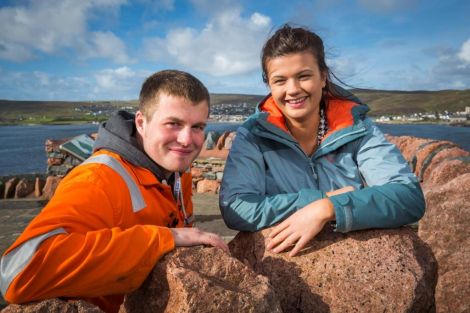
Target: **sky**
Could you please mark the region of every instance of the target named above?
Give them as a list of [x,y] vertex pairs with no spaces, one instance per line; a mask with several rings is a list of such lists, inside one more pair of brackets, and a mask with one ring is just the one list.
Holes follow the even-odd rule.
[[12,1],[0,0],[0,99],[21,100],[65,100],[72,101],[137,99],[143,80],[154,72],[164,69],[177,69],[187,71],[199,78],[212,93],[265,94],[269,91],[261,79],[260,51],[265,41],[274,31],[285,23],[307,27],[318,34],[324,41],[328,65],[341,80],[353,87],[392,90],[421,90],[470,89],[470,0],[319,0],[315,1],[281,0],[186,0],[18,0]]

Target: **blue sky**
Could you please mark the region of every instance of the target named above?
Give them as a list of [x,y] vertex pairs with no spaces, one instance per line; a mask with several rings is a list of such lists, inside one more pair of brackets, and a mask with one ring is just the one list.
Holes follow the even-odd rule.
[[117,100],[137,99],[142,82],[147,76],[160,69],[173,68],[189,71],[200,78],[212,93],[233,93],[266,94],[268,89],[262,82],[259,60],[260,50],[267,37],[278,27],[287,22],[309,27],[323,38],[328,58],[327,62],[337,76],[354,87],[394,90],[470,89],[470,1],[442,0],[353,0],[286,1],[266,0],[253,1],[207,0],[79,0],[50,0],[10,1],[0,0],[0,99],[29,100]]

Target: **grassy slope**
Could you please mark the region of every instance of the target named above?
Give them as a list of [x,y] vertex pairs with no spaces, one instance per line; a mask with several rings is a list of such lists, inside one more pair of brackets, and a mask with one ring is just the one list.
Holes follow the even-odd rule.
[[442,112],[447,110],[449,112],[464,111],[466,106],[470,106],[470,89],[461,91],[457,90],[429,91],[415,91],[411,92],[393,91],[352,90],[359,98],[370,106],[372,115],[383,115],[387,114],[391,115],[404,114],[423,112]]
[[[38,101],[18,101],[0,100],[0,124],[17,123],[52,123],[67,122],[65,123],[99,121],[107,118],[109,112],[125,107],[137,107],[137,101],[106,101],[84,102]],[[380,115],[387,115],[406,114],[420,112],[448,111],[452,112],[465,110],[465,106],[470,106],[470,88],[469,90],[417,91],[408,92],[400,91],[358,90],[352,90],[357,96],[370,106],[371,110],[370,114],[375,116]],[[264,97],[260,95],[218,94],[211,94],[212,107],[226,103],[241,103],[245,102],[254,106]],[[107,113],[98,116],[86,115],[86,112],[102,110]],[[74,109],[80,108],[81,112]]]

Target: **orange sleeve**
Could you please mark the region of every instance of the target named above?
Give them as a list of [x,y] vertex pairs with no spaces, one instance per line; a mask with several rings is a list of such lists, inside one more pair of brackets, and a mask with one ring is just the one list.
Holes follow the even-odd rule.
[[[104,178],[88,170],[73,174],[61,183],[54,197],[38,216],[30,224],[6,254],[35,236],[62,227],[67,233],[55,235],[42,242],[25,268],[13,279],[4,297],[8,302],[17,303],[56,297],[95,297],[107,295],[127,293],[139,287],[160,257],[174,248],[174,241],[171,232],[168,228],[154,225],[136,225],[126,229],[118,226],[122,218],[122,206],[129,202],[126,185],[114,173],[108,171],[109,177]],[[115,194],[111,193],[103,186],[109,183]]]
[[52,237],[43,242],[26,268],[14,279],[5,296],[8,302],[19,303],[48,298],[61,297],[94,297],[107,295],[127,293],[138,288],[148,275],[158,259],[165,253],[173,249],[174,245],[170,229],[163,227],[145,225],[133,227],[124,231],[118,228],[104,229],[83,234],[61,234]]

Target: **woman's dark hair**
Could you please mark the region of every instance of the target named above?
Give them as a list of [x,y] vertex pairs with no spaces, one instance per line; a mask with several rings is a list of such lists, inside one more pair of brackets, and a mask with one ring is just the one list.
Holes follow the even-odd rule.
[[316,58],[320,72],[326,75],[326,81],[325,92],[341,97],[341,93],[336,90],[335,85],[331,83],[331,75],[341,82],[331,71],[327,65],[325,59],[325,55],[323,41],[318,35],[306,28],[300,27],[293,27],[288,24],[285,24],[275,32],[267,41],[263,47],[261,56],[262,70],[262,77],[264,82],[268,85],[268,80],[267,65],[268,61],[274,58],[294,53],[307,52],[311,52]]

